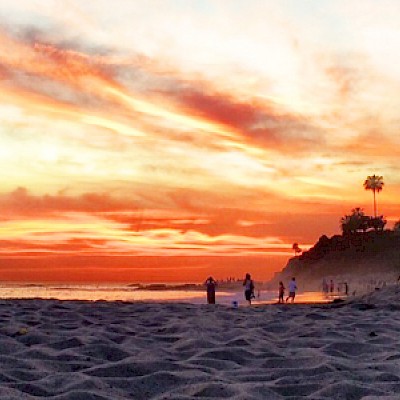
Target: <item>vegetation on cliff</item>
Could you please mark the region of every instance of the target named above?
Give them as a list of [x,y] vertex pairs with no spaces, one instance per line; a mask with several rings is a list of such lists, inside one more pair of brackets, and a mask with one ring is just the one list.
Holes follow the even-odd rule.
[[330,277],[335,277],[346,281],[351,279],[355,280],[368,279],[379,277],[383,279],[396,279],[400,274],[400,220],[395,223],[392,230],[385,229],[387,221],[383,215],[376,216],[376,200],[375,193],[379,193],[384,185],[382,176],[373,175],[368,177],[364,184],[365,190],[372,190],[374,197],[374,216],[367,216],[363,209],[358,207],[351,210],[351,214],[343,216],[340,220],[341,234],[330,237],[322,235],[316,243],[308,250],[297,256],[296,249],[300,249],[297,242],[293,246],[296,255],[290,259],[284,269],[273,278],[270,283],[276,285],[280,280],[286,281],[293,276],[303,282],[316,282],[320,283],[323,278]]
[[349,234],[335,235],[329,238],[325,235],[321,236],[315,245],[299,256],[291,258],[284,269],[274,277],[271,283],[275,284],[280,280],[287,281],[292,275],[304,282],[318,283],[325,277],[340,277],[344,280],[356,277],[360,279],[373,276],[394,278],[400,275],[400,231],[393,230],[358,232]]

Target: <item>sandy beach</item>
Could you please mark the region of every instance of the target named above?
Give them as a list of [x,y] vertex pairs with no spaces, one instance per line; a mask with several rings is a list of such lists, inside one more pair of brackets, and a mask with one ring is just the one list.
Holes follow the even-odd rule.
[[94,400],[107,399],[243,399],[349,399],[353,400],[400,399],[400,287],[392,286],[346,302],[326,305],[272,305],[234,308],[218,305],[162,304],[44,300],[0,300],[0,333],[1,365],[0,370],[0,399],[20,399]]

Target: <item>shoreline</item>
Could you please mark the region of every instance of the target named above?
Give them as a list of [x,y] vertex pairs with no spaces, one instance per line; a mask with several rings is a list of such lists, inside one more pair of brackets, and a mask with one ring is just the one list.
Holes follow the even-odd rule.
[[[0,299],[13,298],[53,298],[65,300],[81,299],[86,300],[104,300],[111,301],[115,300],[136,301],[181,301],[198,304],[206,300],[206,285],[188,284],[155,284],[138,286],[138,284],[121,285],[105,284],[87,284],[83,285],[69,284],[62,285],[58,284],[13,284],[1,283],[0,288]],[[234,300],[240,303],[244,302],[243,288],[242,284],[228,282],[217,286],[216,291],[217,302],[221,301],[226,305]],[[344,297],[345,293],[338,291],[327,294],[323,293],[319,290],[311,290],[301,287],[296,296],[296,302],[307,297],[307,302],[325,302],[337,297]],[[278,291],[269,287],[264,284],[260,283],[256,286],[255,295],[255,301],[272,303],[278,296]]]
[[[207,304],[205,287],[200,290],[183,289],[177,290],[154,290],[136,289],[100,287],[94,285],[92,286],[78,287],[70,286],[60,287],[56,286],[14,287],[10,287],[0,286],[0,299],[55,299],[64,300],[113,301],[161,303],[166,302],[200,304]],[[216,303],[231,306],[235,302],[241,305],[247,303],[244,298],[243,292],[243,288],[230,288],[231,290],[223,288],[218,288],[216,292]],[[308,303],[318,302],[323,303],[329,302],[338,297],[343,297],[343,293],[337,293],[326,295],[320,292],[298,292],[295,302]],[[277,292],[268,290],[259,290],[253,304],[270,304],[277,301]]]

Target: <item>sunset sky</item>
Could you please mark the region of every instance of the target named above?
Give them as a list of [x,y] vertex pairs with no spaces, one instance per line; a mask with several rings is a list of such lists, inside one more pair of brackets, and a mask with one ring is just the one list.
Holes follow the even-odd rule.
[[0,281],[201,281],[211,274],[216,278],[241,277],[247,271],[260,280],[269,279],[275,271],[281,270],[293,254],[292,245],[295,241],[305,250],[324,234],[330,236],[340,232],[339,219],[357,206],[373,215],[372,193],[364,190],[363,183],[368,175],[383,175],[385,186],[377,198],[378,213],[386,216],[390,228],[400,217],[400,2],[396,0],[142,0],[17,0],[0,2],[0,212]]

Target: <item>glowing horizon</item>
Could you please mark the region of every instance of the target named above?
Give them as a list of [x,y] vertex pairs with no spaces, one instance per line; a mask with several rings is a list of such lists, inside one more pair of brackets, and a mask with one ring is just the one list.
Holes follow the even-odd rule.
[[54,280],[199,281],[211,274],[220,279],[252,272],[256,279],[265,280],[284,267],[296,241],[305,250],[321,236],[340,233],[339,219],[356,207],[362,207],[368,215],[373,213],[372,195],[361,186],[368,175],[384,175],[385,188],[377,197],[378,212],[387,218],[389,227],[400,218],[399,130],[400,74],[397,69],[398,59],[400,3],[390,2],[326,0],[316,3],[294,0],[283,3],[265,0],[220,2],[208,0],[151,0],[139,3],[121,0],[117,8],[108,0],[92,2],[42,0],[19,0],[0,6],[0,166],[4,172],[0,188],[1,223],[0,228],[0,258],[4,280]]

